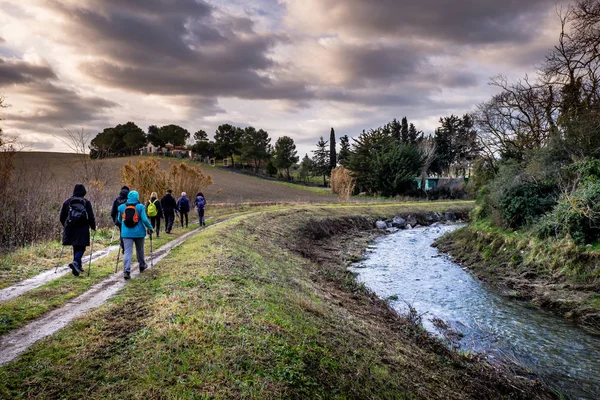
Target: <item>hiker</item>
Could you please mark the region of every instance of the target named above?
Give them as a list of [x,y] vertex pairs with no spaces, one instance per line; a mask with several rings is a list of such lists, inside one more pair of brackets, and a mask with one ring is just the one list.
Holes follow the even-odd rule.
[[185,227],[188,228],[188,215],[191,209],[189,200],[186,195],[186,192],[182,192],[180,197],[177,201],[177,209],[179,212],[181,227],[183,228],[184,217],[185,219]]
[[153,228],[147,216],[145,206],[139,202],[139,195],[137,191],[133,190],[128,193],[128,197],[126,203],[118,206],[118,222],[121,223],[121,232],[124,243],[124,279],[130,280],[131,264],[134,242],[136,248],[137,260],[139,264],[140,274],[147,268],[144,256],[144,242],[146,234],[146,228],[151,236],[153,232]]
[[[118,208],[121,204],[125,204],[127,200],[127,196],[130,190],[128,186],[124,186],[121,188],[118,198],[117,196],[113,202],[111,213],[111,217],[119,231],[119,235],[121,232],[121,224],[117,220],[118,212]],[[122,251],[124,248],[123,240],[121,236],[120,238],[120,244]]]
[[60,221],[64,229],[62,242],[63,246],[73,246],[73,260],[69,265],[72,271],[73,275],[77,276],[84,272],[82,262],[82,258],[87,246],[90,246],[90,227],[94,232],[96,229],[96,222],[91,203],[90,201],[84,198],[87,192],[83,184],[77,184],[74,188],[72,196],[63,203],[60,213]]
[[198,211],[199,223],[200,226],[205,226],[204,213],[204,208],[206,204],[206,201],[204,196],[202,192],[198,192],[196,196],[196,199],[194,203]]
[[177,203],[175,199],[172,195],[172,189],[168,189],[166,194],[161,200],[161,204],[163,212],[165,219],[165,225],[166,223],[165,231],[167,234],[171,233],[173,226],[175,218],[175,211],[177,208]]
[[160,221],[164,216],[162,207],[160,201],[156,192],[152,192],[151,197],[146,206],[148,216],[155,232],[157,238],[159,238],[160,226]]

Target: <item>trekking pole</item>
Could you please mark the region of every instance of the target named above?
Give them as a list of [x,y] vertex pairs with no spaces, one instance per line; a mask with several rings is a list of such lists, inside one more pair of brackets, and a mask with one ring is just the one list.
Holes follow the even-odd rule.
[[150,251],[151,255],[150,256],[151,266],[153,269],[153,233],[150,233]]
[[88,271],[88,278],[90,275],[91,271],[91,267],[93,252],[94,245],[96,233],[96,230],[94,230],[94,233],[92,237],[92,241],[90,253]]
[[58,261],[56,266],[55,271],[54,273],[56,274],[61,261],[63,252],[65,245],[62,245]]

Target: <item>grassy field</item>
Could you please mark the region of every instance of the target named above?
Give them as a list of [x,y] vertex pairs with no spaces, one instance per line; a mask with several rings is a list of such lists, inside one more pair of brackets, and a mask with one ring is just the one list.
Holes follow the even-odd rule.
[[[337,197],[329,194],[327,190],[317,190],[299,185],[283,185],[275,181],[271,181],[232,172],[219,168],[205,166],[204,171],[213,178],[213,184],[204,192],[209,203],[284,202],[318,203],[337,202]],[[33,179],[41,174],[51,175],[50,179],[58,186],[63,186],[70,191],[75,182],[73,169],[79,168],[77,155],[64,153],[23,152],[18,155],[15,168],[22,174],[23,179]],[[113,196],[117,195],[121,186],[120,177],[120,168],[129,161],[135,162],[141,156],[114,158],[102,160],[103,168],[103,178],[107,183],[104,190]],[[165,170],[170,163],[177,163],[183,160],[171,158],[162,158],[161,163]]]
[[443,399],[552,398],[541,389],[523,380],[505,375],[479,360],[454,353],[428,336],[408,318],[396,316],[387,305],[366,291],[345,268],[348,261],[359,257],[373,235],[370,219],[433,210],[470,209],[470,202],[381,205],[273,207],[243,214],[196,235],[146,274],[132,281],[110,302],[36,345],[14,362],[0,369],[0,397],[7,398],[239,398],[312,398]]

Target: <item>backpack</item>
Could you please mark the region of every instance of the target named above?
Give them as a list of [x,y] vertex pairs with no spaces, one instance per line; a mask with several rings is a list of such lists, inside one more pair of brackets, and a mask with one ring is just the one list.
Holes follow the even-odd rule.
[[136,205],[131,204],[126,206],[124,213],[123,211],[122,219],[124,223],[127,228],[133,228],[137,226],[139,222],[139,215],[137,211]]
[[180,211],[185,213],[190,211],[190,204],[188,199],[186,197],[182,197],[179,201],[178,207]]
[[206,206],[206,201],[203,196],[198,196],[196,199],[196,207],[200,209],[204,208],[205,204]]
[[76,226],[85,226],[88,221],[88,213],[87,213],[85,200],[82,198],[74,198],[69,202],[69,206],[68,217],[66,223],[67,225]]
[[153,202],[151,200],[148,205],[147,211],[147,215],[150,217],[156,217],[158,214],[158,210],[156,206],[158,199]]

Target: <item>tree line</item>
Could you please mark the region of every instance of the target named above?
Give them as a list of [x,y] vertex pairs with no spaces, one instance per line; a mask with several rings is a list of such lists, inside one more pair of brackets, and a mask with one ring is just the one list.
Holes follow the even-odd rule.
[[473,117],[482,156],[476,166],[476,185],[479,190],[479,218],[489,218],[496,224],[513,228],[530,228],[541,237],[569,237],[581,244],[593,242],[600,238],[600,126],[600,9],[600,2],[593,0],[576,0],[560,17],[561,27],[556,44],[539,68],[536,75],[511,82],[501,75],[491,81],[500,91],[489,100],[479,105]]

